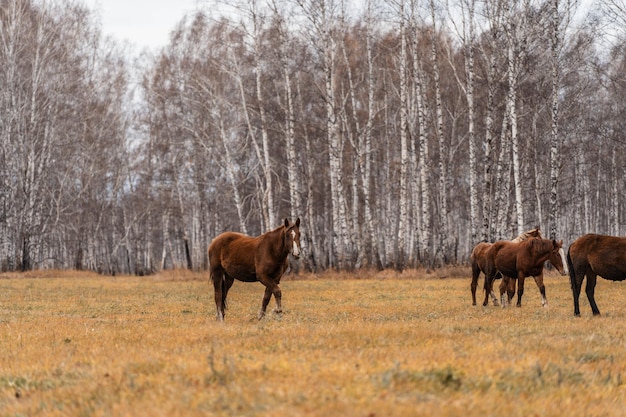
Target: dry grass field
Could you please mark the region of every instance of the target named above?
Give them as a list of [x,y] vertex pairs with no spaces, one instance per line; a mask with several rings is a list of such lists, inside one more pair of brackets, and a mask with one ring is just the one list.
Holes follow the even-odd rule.
[[581,301],[582,318],[574,318],[568,278],[549,274],[546,280],[549,308],[541,308],[539,293],[532,279],[527,282],[522,308],[471,307],[469,270],[455,271],[445,278],[416,271],[333,275],[286,277],[282,283],[284,315],[269,314],[261,321],[255,320],[264,287],[236,282],[230,294],[225,324],[216,322],[213,298],[205,276],[174,273],[145,278],[100,276],[65,272],[0,276],[0,416],[388,416],[617,416],[626,414],[626,284],[599,281],[595,297],[604,316],[592,317],[585,296]]

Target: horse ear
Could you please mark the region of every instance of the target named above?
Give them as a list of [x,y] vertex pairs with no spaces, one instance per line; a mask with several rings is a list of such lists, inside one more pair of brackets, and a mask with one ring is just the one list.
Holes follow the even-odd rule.
[[285,218],[284,222],[284,226],[288,228],[289,226],[289,222],[288,218]]
[[300,224],[300,219],[299,217],[296,219],[295,226],[299,228]]

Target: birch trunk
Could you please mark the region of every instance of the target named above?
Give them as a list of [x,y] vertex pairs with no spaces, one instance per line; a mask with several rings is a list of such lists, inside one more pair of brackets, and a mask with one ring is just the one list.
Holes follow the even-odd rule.
[[351,215],[352,223],[350,226],[352,231],[352,239],[354,242],[354,251],[356,254],[355,267],[359,269],[363,262],[362,237],[361,226],[359,220],[359,188],[358,186],[359,172],[363,164],[361,160],[363,156],[363,152],[361,148],[363,133],[357,113],[356,89],[354,84],[352,70],[345,45],[344,36],[341,36],[341,48],[344,61],[346,74],[348,79],[348,92],[350,108],[343,111],[344,118],[348,119],[348,112],[354,126],[354,131],[352,132],[350,121],[345,119],[346,135],[350,140],[354,151],[353,170],[351,178],[352,194],[352,211]]
[[485,123],[485,133],[484,148],[485,152],[484,157],[483,186],[483,216],[482,241],[489,242],[492,237],[490,232],[490,228],[492,212],[492,184],[491,186],[493,161],[492,153],[493,149],[494,121],[494,104],[496,89],[494,80],[496,67],[495,53],[490,57],[487,75],[488,90],[487,105]]
[[517,127],[517,110],[516,106],[518,61],[520,57],[516,51],[517,46],[516,37],[516,29],[514,27],[513,21],[516,17],[513,12],[513,6],[510,6],[507,26],[508,52],[508,63],[507,76],[508,80],[507,105],[509,113],[509,120],[511,128],[511,137],[513,168],[513,174],[515,194],[515,216],[517,228],[517,234],[521,234],[524,229],[523,196],[521,173],[519,141]]
[[475,33],[474,10],[475,0],[470,0],[469,5],[469,42],[466,46],[466,53],[467,91],[466,91],[468,107],[468,133],[469,141],[470,189],[470,211],[471,233],[471,241],[476,243],[478,234],[477,230],[478,226],[478,201],[479,193],[477,179],[477,165],[476,156],[474,102],[474,53]]
[[252,0],[251,8],[253,28],[254,46],[254,54],[256,81],[256,93],[260,118],[260,123],[263,155],[262,164],[265,182],[265,189],[264,200],[266,201],[267,221],[266,227],[268,230],[277,226],[276,215],[276,210],[274,200],[274,189],[272,175],[272,167],[270,155],[267,121],[262,85],[261,45],[261,31],[256,0]]
[[243,200],[242,200],[239,192],[235,169],[235,163],[230,151],[230,144],[228,143],[228,139],[221,114],[221,110],[216,109],[217,116],[218,118],[217,123],[224,152],[224,164],[229,181],[233,192],[233,196],[238,216],[241,232],[248,235],[245,219],[243,205]]
[[343,182],[344,180],[342,156],[342,150],[343,146],[339,133],[335,103],[335,98],[334,87],[335,81],[333,71],[335,59],[334,41],[330,39],[330,34],[328,34],[327,45],[325,60],[325,90],[328,144],[330,173],[332,214],[333,222],[334,245],[336,253],[337,266],[342,270],[347,264],[349,247],[347,237],[346,205]]
[[510,161],[511,145],[508,133],[508,118],[509,112],[507,103],[507,109],[505,110],[502,122],[500,145],[500,152],[498,157],[498,161],[496,165],[496,179],[495,183],[499,187],[495,187],[494,202],[494,211],[496,214],[496,220],[494,224],[494,229],[491,234],[497,240],[507,239],[508,233],[508,209],[510,194]]
[[433,28],[431,40],[431,62],[433,66],[433,73],[435,88],[436,133],[439,150],[439,159],[438,163],[439,173],[439,225],[437,259],[436,260],[439,265],[444,264],[448,253],[450,249],[449,234],[450,234],[448,220],[449,213],[448,204],[448,172],[447,159],[448,151],[445,140],[443,126],[443,109],[441,92],[440,73],[438,62],[437,35],[435,7],[435,1],[431,0],[430,5],[431,16],[433,24]]
[[365,150],[358,161],[363,161],[361,166],[363,193],[364,197],[364,219],[368,237],[367,252],[371,254],[370,263],[374,263],[379,269],[382,269],[382,265],[375,232],[376,228],[372,214],[371,201],[371,182],[372,176],[371,172],[372,150],[372,133],[374,118],[374,92],[375,88],[374,75],[374,69],[372,48],[372,0],[367,0],[367,7],[366,28],[367,32],[366,39],[368,94],[368,112],[367,123],[364,134],[364,144],[358,148]]
[[558,201],[558,190],[559,152],[558,148],[559,140],[558,130],[559,126],[559,88],[560,84],[559,65],[560,34],[559,33],[559,4],[558,0],[552,0],[552,25],[551,48],[551,67],[552,89],[551,124],[550,159],[550,191],[549,214],[549,235],[550,239],[556,239],[558,230],[557,223]]
[[[243,113],[250,138],[257,157],[259,162],[262,166],[262,169],[265,174],[264,161],[265,161],[264,154],[259,145],[255,135],[255,130],[250,116],[250,112],[247,101],[245,88],[243,82],[241,68],[236,56],[231,56],[231,63],[235,66],[235,70],[233,76],[236,80],[239,91]],[[262,229],[269,229],[274,226],[270,222],[269,214],[271,210],[268,208],[266,196],[266,191],[264,187],[267,184],[262,184],[260,191],[262,195],[260,199],[262,216],[261,217]]]
[[609,195],[609,214],[610,212],[609,221],[609,232],[616,237],[620,235],[619,207],[621,198],[620,197],[618,185],[619,181],[618,174],[618,167],[616,154],[619,150],[613,147],[611,159],[610,182],[610,187],[611,191]]
[[398,223],[398,233],[396,263],[396,268],[401,271],[405,268],[406,257],[405,252],[407,244],[406,237],[406,231],[408,228],[408,178],[410,159],[409,161],[408,143],[407,136],[408,132],[407,83],[407,39],[405,17],[404,0],[401,0],[400,15],[400,26],[401,50],[399,66],[400,77],[400,150],[401,154],[400,169],[400,211]]
[[[283,48],[282,55],[282,67],[285,84],[285,93],[287,106],[286,125],[287,158],[288,162],[288,178],[290,194],[290,215],[292,220],[302,215],[302,202],[300,185],[301,183],[301,178],[297,163],[297,157],[295,135],[294,131],[295,119],[295,113],[293,100],[292,83],[290,71],[287,61],[287,53]],[[284,49],[287,45],[286,36],[283,31],[284,29],[281,25],[281,44]]]
[[494,199],[494,191],[492,183],[494,174],[493,169],[494,163],[493,159],[495,130],[495,101],[498,88],[496,51],[499,49],[498,41],[504,9],[504,2],[497,0],[486,2],[486,11],[489,27],[489,35],[486,39],[487,43],[486,47],[482,49],[482,56],[486,58],[485,63],[487,68],[486,73],[486,79],[488,92],[487,97],[485,120],[484,159],[483,184],[483,196],[482,207],[483,213],[482,240],[487,242],[492,241],[495,237],[492,231],[492,225],[495,220]]
[[[427,132],[426,119],[427,110],[424,96],[423,75],[423,71],[419,62],[418,46],[417,44],[418,36],[415,32],[414,41],[413,62],[414,86],[415,90],[414,93],[417,116],[419,151],[419,183],[420,187],[419,192],[420,201],[419,218],[419,259],[421,263],[430,267],[431,263],[429,246],[430,244],[430,231],[431,227],[430,214],[430,191],[428,177],[428,164],[430,160]],[[418,22],[414,22],[416,28]]]
[[[320,204],[311,197],[314,196],[313,187],[316,180],[315,171],[315,159],[304,163],[304,175],[306,179],[307,195],[310,197],[305,200],[305,208],[309,226],[307,229],[308,233],[304,234],[305,238],[301,242],[303,252],[308,254],[309,267],[315,272],[320,265],[320,253],[317,233],[318,229],[313,223],[316,218],[315,213],[316,206]],[[303,97],[301,89],[301,82],[296,72],[296,85],[298,101],[298,105],[300,114],[304,114],[304,106]],[[307,127],[304,125],[304,134],[305,154],[307,157],[313,155],[311,149],[311,145]],[[328,265],[323,265],[324,269]]]

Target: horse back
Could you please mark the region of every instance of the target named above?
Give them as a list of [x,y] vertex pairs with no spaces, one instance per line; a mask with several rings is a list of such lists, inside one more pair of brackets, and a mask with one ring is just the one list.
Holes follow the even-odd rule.
[[520,244],[509,241],[502,240],[494,243],[488,250],[488,256],[487,254],[488,261],[492,266],[506,276],[517,276],[516,262],[517,258],[517,253],[516,249]]
[[572,265],[575,271],[581,270],[587,272],[592,271],[596,274],[608,280],[619,281],[626,279],[626,238],[612,236],[593,234],[588,234],[579,238],[571,244],[568,252],[571,259]]
[[232,232],[226,232],[217,236],[210,244],[208,250],[209,260],[211,271],[221,271],[232,277],[241,281],[252,282],[257,280],[255,265],[256,254],[258,243],[258,239],[240,233]]

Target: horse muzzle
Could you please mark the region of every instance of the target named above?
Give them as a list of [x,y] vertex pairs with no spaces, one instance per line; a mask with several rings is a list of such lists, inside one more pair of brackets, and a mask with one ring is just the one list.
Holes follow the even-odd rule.
[[300,248],[298,245],[294,243],[291,252],[292,256],[296,259],[299,259],[301,253]]

